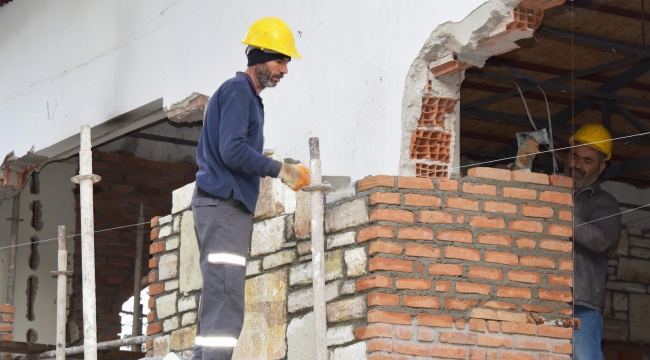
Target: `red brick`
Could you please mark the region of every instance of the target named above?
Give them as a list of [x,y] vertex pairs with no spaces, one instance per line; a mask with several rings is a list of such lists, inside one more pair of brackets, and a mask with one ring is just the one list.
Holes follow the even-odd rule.
[[444,307],[445,309],[454,310],[466,310],[473,307],[478,306],[478,300],[457,299],[455,298],[445,298],[444,300],[445,304]]
[[503,321],[501,325],[501,331],[504,333],[512,333],[528,335],[535,335],[537,331],[537,326],[534,324],[514,322]]
[[383,339],[373,339],[367,342],[367,350],[368,352],[379,351],[385,351],[389,352],[392,351],[393,346],[393,342],[391,340]]
[[521,182],[531,183],[545,185],[549,185],[549,180],[548,175],[541,173],[537,173],[524,170],[518,170],[516,171],[512,171],[512,181]]
[[417,324],[423,326],[453,328],[453,317],[450,315],[437,315],[421,313],[417,315]]
[[14,321],[14,315],[12,314],[2,314],[1,318],[3,322],[8,322],[13,323]]
[[402,245],[394,242],[386,241],[378,240],[380,241],[375,241],[370,243],[369,248],[369,255],[377,253],[384,253],[388,254],[401,255],[402,251]]
[[571,177],[556,175],[549,175],[550,184],[553,186],[563,187],[568,188],[573,188],[573,182]]
[[382,337],[392,337],[392,326],[384,324],[374,324],[363,327],[355,329],[355,339],[360,340],[369,338]]
[[1,304],[0,305],[0,313],[14,314],[15,312],[15,308],[13,305]]
[[541,274],[538,272],[530,272],[515,270],[509,270],[508,273],[508,280],[512,281],[528,283],[537,283],[537,284],[541,283]]
[[559,263],[559,270],[566,271],[573,271],[574,269],[573,259],[564,258],[562,259],[558,259]]
[[150,245],[150,254],[154,254],[159,253],[165,251],[165,243],[163,240],[162,242],[158,242]]
[[568,315],[572,315],[573,313],[572,308],[562,308],[564,309],[559,309],[558,312],[559,314]]
[[462,190],[466,193],[477,194],[493,196],[497,196],[497,189],[495,185],[481,184],[477,185],[470,183],[464,183]]
[[398,228],[398,238],[402,239],[415,240],[433,240],[434,232],[432,229],[424,228]]
[[399,296],[395,294],[372,293],[368,295],[368,306],[399,306]]
[[531,299],[532,297],[530,288],[509,287],[503,286],[499,286],[497,289],[497,296],[505,298],[512,298]]
[[516,304],[508,302],[498,301],[486,301],[488,302],[483,302],[482,301],[481,306],[498,309],[512,310],[516,310],[517,306]]
[[461,276],[463,273],[463,264],[430,264],[428,270],[430,275],[453,276]]
[[158,333],[162,331],[162,323],[156,323],[152,324],[149,324],[147,327],[147,335],[152,335]]
[[456,208],[471,211],[479,211],[479,205],[478,200],[474,200],[455,197],[448,197],[446,203],[446,208]]
[[150,224],[151,228],[153,228],[159,225],[159,216],[158,216],[151,218]]
[[545,306],[540,306],[529,304],[522,304],[522,310],[524,311],[542,313],[550,313],[554,312],[554,308]]
[[484,211],[489,212],[494,212],[510,214],[517,214],[517,205],[505,202],[485,200],[483,206]]
[[551,207],[527,205],[525,204],[521,206],[522,214],[524,216],[531,217],[548,218],[552,218],[554,215],[554,211]]
[[394,352],[407,355],[426,356],[429,351],[429,347],[425,344],[421,344],[406,342],[398,342],[400,341],[394,343],[393,350]]
[[421,341],[425,341],[429,342],[434,340],[435,338],[435,331],[431,329],[425,328],[418,328],[418,340]]
[[456,284],[456,293],[465,293],[476,294],[489,295],[491,291],[490,285],[465,282],[458,281]]
[[559,210],[558,213],[558,218],[559,220],[568,221],[573,221],[573,216],[572,211],[566,210]]
[[153,240],[151,241],[158,239],[159,235],[159,229],[157,228],[153,229],[152,229],[150,233],[150,240]]
[[549,257],[531,256],[520,256],[520,262],[521,266],[532,267],[544,268],[549,269],[555,269],[555,260]]
[[489,268],[477,266],[470,266],[469,271],[469,278],[475,278],[493,280],[503,280],[503,274],[502,270],[494,268]]
[[148,307],[149,309],[153,309],[155,306],[155,298],[150,298],[148,301]]
[[459,184],[458,180],[451,180],[441,179],[439,180],[438,181],[438,185],[439,183],[438,189],[444,191],[457,191],[459,188]]
[[481,216],[470,216],[470,226],[474,227],[478,227],[498,229],[505,229],[505,220],[502,218],[493,218]]
[[456,223],[459,224],[464,224],[466,220],[466,214],[462,213],[458,213],[456,216]]
[[555,236],[568,237],[572,237],[573,235],[573,230],[572,226],[563,225],[549,224],[547,228],[547,234]]
[[[570,360],[573,359],[569,356],[557,355],[539,354],[538,356],[538,360]],[[605,355],[605,359],[609,359],[608,355]]]
[[409,272],[413,272],[413,261],[402,260],[385,258],[381,257],[375,257],[370,260],[368,266],[368,271],[372,272],[375,271],[386,271]]
[[454,221],[453,214],[448,212],[436,211],[419,211],[419,222],[428,223],[441,223],[452,224]]
[[356,283],[356,291],[358,292],[373,288],[392,288],[392,278],[385,276],[374,276],[359,280]]
[[13,332],[13,325],[11,324],[0,324],[0,332],[9,332],[9,333]]
[[408,206],[432,207],[439,207],[442,205],[442,201],[439,197],[435,196],[415,194],[405,194],[405,205]]
[[569,275],[557,275],[549,274],[548,277],[548,284],[554,286],[563,286],[572,287],[573,285],[573,276]]
[[534,249],[536,244],[536,240],[532,238],[522,237],[517,239],[516,238],[515,244],[516,242],[516,247],[521,248]]
[[379,209],[375,209],[370,214],[370,222],[379,221],[386,221],[399,222],[412,223],[415,221],[415,217],[413,213],[409,211],[405,210]]
[[482,178],[486,178],[505,181],[511,181],[511,171],[506,169],[493,168],[487,167],[475,167],[468,170],[467,175],[473,177]]
[[150,259],[149,260],[149,268],[152,269],[157,267],[158,263],[158,258],[152,258]]
[[396,324],[409,325],[412,323],[411,318],[411,314],[399,312],[394,312],[378,310],[369,310],[367,316],[368,322],[373,323],[377,322],[382,323]]
[[476,249],[466,248],[460,247],[447,246],[445,249],[445,258],[449,258],[465,260],[472,261],[480,261],[480,251]]
[[487,321],[488,327],[488,331],[491,332],[499,332],[500,330],[500,322],[496,321]]
[[[155,282],[157,278],[157,272],[155,271],[150,271],[148,275],[148,282],[151,283]],[[122,283],[123,282],[119,282],[118,285],[121,285]],[[109,279],[109,285],[111,282],[109,277]],[[124,279],[120,279],[118,280],[122,280]]]
[[359,243],[364,242],[371,239],[380,238],[392,238],[394,235],[394,228],[387,226],[374,226],[369,228],[361,229],[357,234],[357,242]]
[[155,322],[157,313],[153,311],[152,311],[147,314],[147,319],[149,323]]
[[535,200],[537,197],[537,193],[535,190],[510,187],[504,187],[502,193],[503,197],[510,198],[514,198],[530,200]]
[[549,191],[544,191],[540,193],[540,201],[548,202],[565,205],[573,205],[573,201],[571,193],[564,193]]
[[503,352],[502,350],[501,355],[501,360],[535,360],[535,355],[534,353],[514,352]]
[[441,241],[449,241],[467,243],[472,243],[472,233],[467,231],[447,230],[439,230],[438,234],[437,239]]
[[396,278],[396,285],[397,289],[425,290],[430,289],[431,287],[431,280],[427,279],[403,278]]
[[471,333],[454,332],[448,331],[440,332],[439,342],[444,343],[458,344],[469,345],[475,345],[477,341],[476,335]]
[[407,307],[422,308],[438,309],[440,306],[440,302],[439,298],[435,297],[423,296],[418,296],[402,295],[402,305]]
[[[391,354],[378,353],[375,353],[368,355],[367,360],[394,360],[398,359],[397,355]],[[411,360],[406,357],[408,356],[399,356],[400,360]]]
[[519,220],[511,220],[509,224],[509,229],[514,231],[518,231],[536,233],[541,233],[543,229],[543,224],[537,221]]
[[539,299],[544,300],[556,301],[563,302],[572,302],[572,291],[568,291],[550,290],[541,288],[537,290]]
[[157,295],[163,292],[164,290],[164,284],[161,283],[159,284],[150,285],[149,288],[149,295],[152,296]]
[[441,250],[432,246],[426,245],[420,245],[410,244],[406,245],[405,254],[408,256],[420,257],[441,258]]
[[469,360],[486,360],[487,352],[485,349],[470,349],[470,355]]
[[394,176],[381,175],[374,176],[368,177],[358,181],[358,191],[364,191],[376,187],[394,187],[395,183]]
[[484,332],[486,328],[486,321],[482,319],[470,318],[468,322],[469,322],[470,328],[471,331]]
[[562,252],[571,253],[573,248],[571,241],[564,241],[548,239],[540,239],[540,248],[542,249]]
[[493,234],[487,233],[489,234],[479,234],[478,237],[477,242],[480,244],[498,245],[505,246],[512,246],[512,240],[510,235],[498,234]]
[[436,345],[432,345],[430,355],[434,357],[449,359],[466,359],[467,355],[467,347],[450,346]]
[[405,189],[414,189],[433,190],[434,186],[432,180],[426,178],[404,177],[398,177],[398,187]]
[[518,264],[517,255],[513,253],[504,252],[490,251],[485,251],[484,257],[484,261],[488,262],[508,265],[515,266]]
[[435,283],[435,291],[438,292],[450,292],[451,290],[451,282],[449,281],[441,280],[437,280]]
[[571,339],[573,334],[573,329],[564,327],[545,325],[539,325],[539,336],[549,337],[554,338]]
[[512,338],[505,336],[500,336],[484,334],[479,334],[478,339],[478,345],[488,347],[499,347],[512,348]]
[[554,353],[567,354],[572,354],[573,350],[572,345],[570,342],[561,342],[557,341],[559,342],[553,342],[552,345],[552,350]]
[[401,205],[401,194],[397,193],[388,193],[378,192],[370,195],[370,205],[383,204]]

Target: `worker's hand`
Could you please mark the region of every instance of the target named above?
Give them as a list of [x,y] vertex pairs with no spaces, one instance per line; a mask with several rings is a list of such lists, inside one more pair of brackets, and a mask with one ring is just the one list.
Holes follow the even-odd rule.
[[310,174],[309,169],[301,165],[283,164],[280,172],[278,176],[284,184],[285,184],[293,190],[297,191],[306,186],[310,184]]
[[[539,144],[533,139],[528,137],[525,142],[518,150],[516,162],[517,166],[524,168],[529,168],[528,160],[529,160],[528,155],[532,155],[539,152]],[[534,156],[531,156],[530,159],[534,159]]]

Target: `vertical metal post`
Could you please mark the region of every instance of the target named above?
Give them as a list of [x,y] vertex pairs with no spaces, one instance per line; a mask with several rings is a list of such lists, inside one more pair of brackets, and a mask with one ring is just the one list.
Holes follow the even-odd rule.
[[325,289],[324,266],[324,241],[323,226],[324,210],[322,190],[318,188],[322,185],[321,160],[320,161],[319,138],[309,138],[309,145],[310,149],[311,207],[312,261],[313,275],[314,310],[315,322],[315,340],[316,360],[328,360],[327,341],[327,330],[326,307]]
[[6,304],[10,305],[14,305],[15,282],[17,247],[19,222],[23,220],[20,219],[20,194],[18,194],[13,197],[12,210],[12,217],[7,219],[7,220],[11,221],[10,250],[9,263],[7,287]]
[[[142,274],[141,274],[143,251],[144,224],[144,217],[143,202],[140,205],[140,210],[138,218],[136,246],[136,252],[134,276],[134,292],[132,336],[134,337],[140,335],[142,326],[141,321],[141,316],[140,297]],[[131,346],[131,351],[141,351],[141,345],[137,344]]]
[[58,264],[57,271],[52,271],[52,275],[57,278],[57,309],[56,338],[56,360],[65,360],[66,337],[67,307],[67,276],[73,273],[67,270],[67,257],[66,230],[65,226],[58,226]]
[[71,179],[75,183],[80,184],[81,225],[82,277],[84,349],[84,360],[97,360],[97,341],[96,308],[95,263],[94,238],[93,188],[93,184],[101,180],[99,176],[92,174],[91,128],[87,125],[81,127],[79,160],[80,164],[79,174]]

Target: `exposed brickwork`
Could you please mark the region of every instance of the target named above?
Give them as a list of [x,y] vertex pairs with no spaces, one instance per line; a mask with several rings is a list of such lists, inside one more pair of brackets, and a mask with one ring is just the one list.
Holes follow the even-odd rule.
[[449,161],[451,137],[451,134],[440,131],[432,130],[416,130],[413,134],[411,144],[411,159],[423,159],[439,161],[448,163]]
[[506,25],[506,30],[536,30],[542,23],[544,15],[544,11],[539,9],[535,9],[527,8],[521,6],[517,6],[513,11],[514,15],[514,21]]
[[445,165],[429,165],[421,163],[416,163],[416,177],[425,178],[446,178],[448,175],[448,167]]
[[444,128],[444,115],[448,112],[453,112],[456,101],[448,98],[422,96],[422,106],[421,115],[418,126],[423,127],[433,126]]

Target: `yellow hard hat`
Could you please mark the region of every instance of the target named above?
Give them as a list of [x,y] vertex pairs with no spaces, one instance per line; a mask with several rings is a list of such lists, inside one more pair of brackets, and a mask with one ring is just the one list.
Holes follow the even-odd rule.
[[610,132],[601,124],[588,124],[581,127],[569,140],[570,144],[574,146],[574,140],[580,143],[587,144],[606,155],[606,160],[611,159],[612,153],[612,144]]
[[280,19],[273,17],[266,17],[257,21],[250,26],[242,42],[247,45],[261,48],[263,50],[268,49],[297,59],[303,58],[297,51],[293,34],[287,24]]

